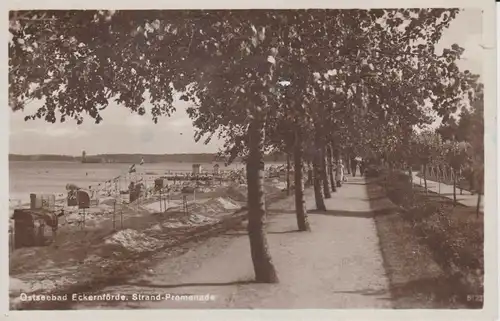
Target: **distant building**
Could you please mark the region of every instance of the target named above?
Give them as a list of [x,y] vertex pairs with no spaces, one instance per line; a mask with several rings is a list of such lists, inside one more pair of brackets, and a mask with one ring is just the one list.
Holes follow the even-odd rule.
[[192,167],[192,174],[195,175],[200,174],[202,172],[202,168],[201,164],[193,164]]
[[93,156],[87,157],[87,156],[85,151],[82,151],[82,155],[81,160],[82,163],[105,163],[106,161],[106,159],[102,157],[91,157]]
[[215,164],[213,168],[213,174],[218,175],[220,172],[220,168],[219,164]]

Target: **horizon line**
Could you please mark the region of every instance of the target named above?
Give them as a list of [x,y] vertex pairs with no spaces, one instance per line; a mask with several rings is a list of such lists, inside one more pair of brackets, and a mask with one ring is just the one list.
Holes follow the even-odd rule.
[[[120,152],[116,153],[106,153],[90,154],[86,154],[86,157],[104,155],[146,155],[153,156],[176,155],[195,155],[195,154],[199,155],[203,154],[210,155],[219,153],[217,152],[205,152],[199,153],[195,152],[189,153],[190,152],[184,153],[160,153],[156,154],[150,153],[133,153]],[[8,153],[9,156],[13,155],[18,156],[55,156],[78,157],[82,157],[81,153],[78,155],[58,154],[51,153],[43,154],[38,153],[34,154],[14,153]]]
[[[125,155],[130,156],[134,155],[151,156],[160,156],[183,155],[217,155],[219,152],[194,152],[190,153],[188,152],[186,153],[165,153],[161,154],[145,153],[111,153],[89,154],[85,154],[86,157],[109,155]],[[8,156],[50,156],[73,157],[82,157],[81,153],[78,155],[58,154],[49,153],[47,154],[33,154],[13,153],[9,153]],[[284,154],[281,152],[272,152],[271,154]]]

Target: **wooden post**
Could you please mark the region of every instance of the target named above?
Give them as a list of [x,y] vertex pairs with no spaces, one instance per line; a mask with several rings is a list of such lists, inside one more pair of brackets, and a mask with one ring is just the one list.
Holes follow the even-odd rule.
[[458,187],[460,191],[460,195],[464,195],[463,194],[462,184],[460,184],[460,179],[462,176],[462,169],[460,168],[458,172],[458,176],[457,181]]
[[120,217],[121,225],[121,229],[123,229],[123,206],[122,204],[120,211]]
[[286,157],[286,192],[288,196],[290,193],[290,165],[291,167],[290,160],[290,156],[287,152]]
[[159,196],[160,208],[160,212],[163,213],[162,200],[162,192],[160,188],[159,192]]
[[112,218],[113,226],[113,230],[116,230],[116,205],[117,201],[115,198],[113,206],[113,214]]
[[441,192],[441,177],[439,167],[437,168],[437,172],[438,188],[438,193],[440,196]]
[[183,210],[186,215],[188,214],[187,199],[186,195],[183,195],[182,199],[183,201]]

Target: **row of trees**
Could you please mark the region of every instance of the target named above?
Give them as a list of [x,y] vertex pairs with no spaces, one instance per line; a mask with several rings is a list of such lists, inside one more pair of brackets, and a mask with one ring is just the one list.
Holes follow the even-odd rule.
[[[335,188],[332,178],[332,159],[357,155],[381,157],[392,163],[403,155],[409,161],[413,127],[430,123],[429,110],[448,119],[465,96],[474,101],[477,78],[458,69],[456,62],[465,49],[455,45],[439,54],[434,49],[443,31],[458,13],[458,9],[410,9],[378,10],[247,10],[203,11],[19,11],[10,13],[9,76],[9,99],[12,110],[22,110],[27,100],[40,99],[43,103],[36,113],[25,116],[27,120],[40,118],[52,123],[72,118],[80,125],[88,115],[98,123],[104,120],[99,112],[106,107],[111,99],[141,115],[151,114],[153,122],[175,111],[175,96],[192,103],[188,113],[196,129],[195,140],[207,143],[215,136],[225,142],[224,150],[229,162],[242,155],[246,164],[248,191],[248,229],[256,282],[278,282],[278,276],[269,253],[265,229],[266,211],[263,184],[264,154],[273,150],[285,152],[293,158],[295,182],[302,182],[304,161],[312,164],[317,209],[325,209],[324,198],[330,197]],[[296,183],[294,189],[298,228],[302,231],[311,230],[304,205],[303,185]]]
[[484,106],[483,85],[478,83],[475,89],[476,97],[470,101],[473,103],[463,108],[457,117],[450,117],[438,128],[434,131],[424,131],[415,136],[415,157],[419,161],[423,168],[425,189],[427,185],[426,177],[428,166],[432,166],[439,172],[445,172],[448,167],[450,170],[450,176],[452,180],[454,201],[456,204],[456,190],[458,179],[466,179],[471,192],[477,192],[478,196],[477,208],[476,210],[478,215],[479,213],[481,198],[484,188],[484,115],[483,117]]

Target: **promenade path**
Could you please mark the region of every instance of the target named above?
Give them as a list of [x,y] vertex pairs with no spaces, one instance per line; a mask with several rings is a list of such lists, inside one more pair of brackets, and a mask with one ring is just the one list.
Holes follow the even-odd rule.
[[[244,226],[203,242],[178,257],[166,258],[138,277],[121,285],[106,288],[98,293],[131,294],[135,293],[154,294],[158,293],[212,295],[216,298],[209,302],[189,301],[132,301],[116,303],[105,308],[187,308],[191,309],[222,308],[283,308],[392,308],[388,280],[385,272],[373,215],[375,210],[381,210],[394,205],[381,195],[369,199],[364,178],[352,178],[329,199],[325,200],[327,211],[321,212],[310,210],[316,207],[311,189],[306,190],[306,206],[310,211],[309,216],[312,232],[298,232],[292,196],[271,205],[269,209],[268,238],[270,251],[280,279],[279,284],[257,284],[252,282],[254,275],[250,254],[248,237]],[[95,303],[80,303],[72,308],[92,309]]]
[[[431,191],[453,200],[453,186],[442,183],[440,183],[427,179],[427,188]],[[463,205],[476,208],[477,204],[477,194],[473,195],[468,191],[463,190],[461,195],[460,193],[460,189],[456,188],[456,194],[457,202]],[[413,183],[421,186],[425,185],[423,178],[417,176],[418,172],[413,174]],[[480,212],[484,210],[484,195],[481,196]]]

